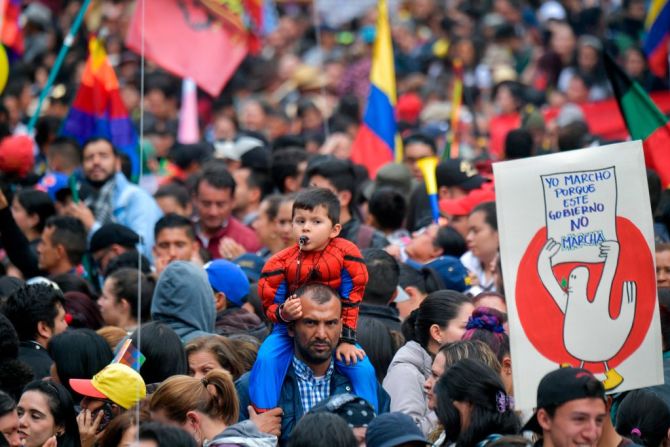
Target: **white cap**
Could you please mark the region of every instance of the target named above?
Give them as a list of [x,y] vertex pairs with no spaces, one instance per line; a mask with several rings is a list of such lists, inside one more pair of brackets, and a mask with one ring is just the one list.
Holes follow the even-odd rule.
[[537,17],[540,22],[543,23],[549,20],[557,20],[561,21],[566,19],[567,15],[565,9],[559,2],[554,0],[549,0],[551,1],[546,2],[538,9],[537,13]]

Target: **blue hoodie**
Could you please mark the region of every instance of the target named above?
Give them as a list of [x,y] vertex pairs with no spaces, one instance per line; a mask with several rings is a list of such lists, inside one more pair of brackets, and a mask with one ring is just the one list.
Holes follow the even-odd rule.
[[172,261],[162,273],[155,288],[151,306],[151,316],[153,320],[160,321],[167,325],[177,333],[183,344],[197,337],[213,335],[216,315],[213,292],[204,269],[190,262],[180,261]]

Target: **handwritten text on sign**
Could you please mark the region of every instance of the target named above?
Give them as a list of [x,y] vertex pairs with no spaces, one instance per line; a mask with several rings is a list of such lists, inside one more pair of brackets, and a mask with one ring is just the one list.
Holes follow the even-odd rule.
[[617,240],[615,223],[616,219],[616,175],[614,166],[599,170],[558,173],[541,176],[544,193],[548,238],[552,238],[561,244],[560,252],[551,260],[553,265],[565,262],[602,262],[600,255],[600,244],[606,240]]

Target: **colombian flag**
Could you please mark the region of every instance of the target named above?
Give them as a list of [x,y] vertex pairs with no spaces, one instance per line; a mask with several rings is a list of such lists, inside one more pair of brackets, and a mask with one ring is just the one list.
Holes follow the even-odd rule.
[[402,157],[400,144],[396,145],[396,122],[395,115],[396,93],[394,61],[388,9],[386,0],[378,0],[378,15],[370,78],[371,84],[364,118],[352,147],[352,161],[365,166],[373,179],[380,167],[392,160],[401,161]]
[[83,73],[80,85],[60,134],[74,138],[82,144],[92,137],[107,137],[115,147],[130,158],[132,165],[132,176],[135,180],[139,174],[140,165],[138,151],[138,137],[120,95],[118,80],[108,60],[102,43],[97,38],[90,38],[89,47],[90,54]]
[[657,76],[662,78],[666,78],[668,73],[668,44],[670,40],[670,0],[652,0],[650,6],[645,22],[645,26],[647,34],[644,40],[643,49],[648,58],[649,67],[651,72]]
[[670,126],[666,117],[657,107],[641,86],[630,79],[607,53],[604,58],[606,70],[614,91],[620,110],[632,139],[638,139],[643,140],[643,148],[647,167],[656,171],[661,179],[663,188],[670,188]]

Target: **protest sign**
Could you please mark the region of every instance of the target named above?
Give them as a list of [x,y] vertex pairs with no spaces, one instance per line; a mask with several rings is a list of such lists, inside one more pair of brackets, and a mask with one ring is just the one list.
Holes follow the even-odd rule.
[[508,306],[516,408],[529,409],[535,405],[537,385],[546,372],[568,365],[587,368],[603,381],[606,390],[619,392],[663,383],[660,327],[657,302],[653,251],[653,227],[642,147],[639,141],[630,142],[494,164],[497,212],[504,283]]

